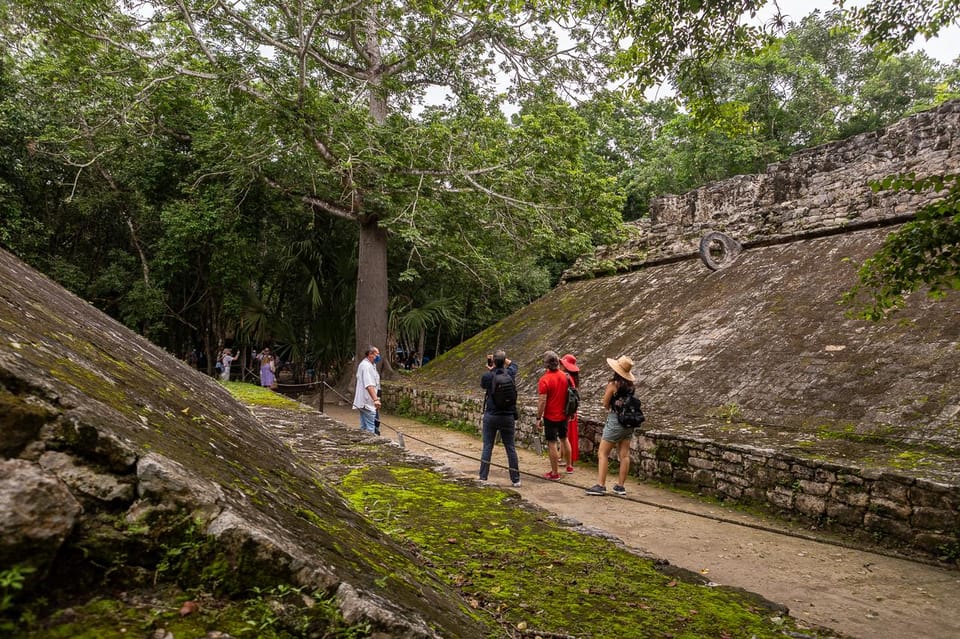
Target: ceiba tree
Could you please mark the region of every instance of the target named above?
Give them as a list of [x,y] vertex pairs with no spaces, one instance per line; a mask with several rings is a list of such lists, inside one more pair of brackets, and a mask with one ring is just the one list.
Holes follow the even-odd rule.
[[[43,43],[47,55],[58,48],[50,42],[90,39],[88,66],[98,67],[101,76],[126,87],[128,108],[111,111],[131,114],[160,85],[187,78],[205,92],[211,120],[229,121],[218,179],[259,180],[301,202],[311,213],[351,220],[359,230],[355,312],[356,350],[386,343],[388,300],[388,237],[397,237],[414,253],[429,254],[432,262],[468,269],[482,282],[497,272],[484,247],[497,246],[501,259],[531,246],[560,253],[580,252],[618,223],[620,200],[611,177],[590,162],[584,141],[585,125],[564,96],[585,95],[606,81],[618,38],[598,7],[580,11],[560,2],[417,0],[352,0],[329,2],[310,0],[78,0],[71,2],[28,0],[5,9],[4,23],[22,26],[20,51],[29,55],[32,42]],[[91,138],[89,163],[102,160],[103,149]],[[88,120],[83,125],[93,138],[106,128]],[[518,111],[509,121],[503,112],[506,102]]]

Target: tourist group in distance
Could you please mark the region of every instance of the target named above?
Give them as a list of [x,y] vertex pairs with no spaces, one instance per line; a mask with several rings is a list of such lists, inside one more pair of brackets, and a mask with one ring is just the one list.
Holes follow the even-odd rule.
[[[574,462],[578,459],[579,445],[580,372],[575,355],[568,353],[561,357],[552,349],[542,355],[544,371],[537,381],[536,431],[546,446],[550,468],[540,475],[544,480],[557,481],[575,472]],[[586,495],[601,496],[609,494],[606,486],[610,454],[616,448],[619,461],[617,480],[609,493],[619,496],[626,496],[625,482],[629,473],[631,441],[636,428],[644,421],[640,400],[635,395],[635,378],[632,372],[633,360],[627,356],[606,359],[611,374],[604,387],[602,404],[606,417],[598,450],[597,483],[586,490]],[[521,487],[521,475],[516,447],[516,423],[519,418],[518,396],[516,380],[518,367],[501,348],[486,356],[486,372],[481,375],[480,386],[484,391],[482,427],[482,449],[478,480],[488,482],[493,450],[498,438],[506,453],[511,486]],[[360,429],[379,435],[380,377],[376,365],[380,360],[380,350],[370,345],[358,365],[353,406],[360,413]]]

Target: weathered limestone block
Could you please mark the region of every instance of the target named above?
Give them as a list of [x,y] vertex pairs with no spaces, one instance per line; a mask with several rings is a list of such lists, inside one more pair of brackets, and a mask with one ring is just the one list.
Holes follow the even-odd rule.
[[721,458],[725,461],[734,464],[741,465],[743,462],[743,456],[739,453],[730,450],[726,450],[721,453]]
[[789,471],[792,465],[787,461],[781,458],[776,457],[772,457],[767,461],[767,465],[771,468],[782,471]]
[[715,487],[717,492],[725,496],[735,499],[740,499],[743,492],[741,488],[732,483],[718,479]]
[[872,511],[883,517],[894,519],[900,521],[909,521],[913,510],[909,504],[889,499],[871,496],[868,507]]
[[23,460],[13,459],[0,461],[0,557],[0,566],[7,567],[19,564],[33,567],[36,571],[28,576],[28,584],[41,581],[64,541],[73,529],[82,511],[82,507],[70,492],[66,485],[53,475],[42,470],[37,464]]
[[94,415],[90,415],[90,421],[86,420],[88,408],[81,406],[73,410],[71,415],[47,428],[51,431],[43,436],[50,441],[50,446],[71,451],[83,458],[95,460],[108,471],[120,473],[130,473],[137,461],[137,453],[129,444],[118,438],[115,434],[107,432],[92,425],[98,418]]
[[698,470],[693,473],[695,484],[702,487],[712,488],[716,486],[716,477],[711,471],[703,470]]
[[949,509],[955,511],[960,510],[960,494],[953,486],[928,480],[918,480],[916,484],[910,488],[909,497],[911,503],[919,507],[929,507]]
[[790,470],[792,477],[800,479],[813,480],[815,476],[815,470],[804,463],[795,463],[791,465]]
[[831,491],[831,497],[839,502],[852,506],[859,507],[865,507],[870,503],[870,498],[869,494],[865,488],[859,488],[840,485],[835,485]]
[[93,500],[113,505],[120,505],[132,503],[135,497],[136,490],[133,481],[123,481],[115,475],[102,473],[80,463],[73,457],[64,453],[54,451],[50,451],[43,454],[39,460],[39,465],[45,470],[54,474],[69,487],[74,493]]
[[821,497],[825,496],[830,493],[832,486],[830,483],[822,482],[817,482],[806,480],[799,480],[799,487],[802,492],[811,495]]
[[794,502],[794,508],[804,515],[815,519],[820,517],[825,514],[827,502],[822,497],[801,493],[795,495]]
[[174,505],[211,512],[219,511],[218,503],[223,501],[224,495],[220,485],[200,478],[173,460],[151,453],[141,458],[137,464],[138,496],[149,500],[166,502]]
[[921,507],[914,507],[910,521],[913,526],[920,529],[946,531],[960,529],[960,514],[956,510],[939,508]]
[[884,499],[903,503],[908,501],[909,487],[908,478],[899,478],[892,480],[886,478],[879,481],[875,482],[871,488],[871,495],[876,498]]
[[960,549],[957,545],[957,541],[956,537],[947,535],[925,532],[917,533],[913,538],[913,546],[934,556],[942,557],[948,561],[951,557],[955,558]]
[[794,494],[791,489],[781,486],[775,486],[766,492],[767,499],[772,504],[777,507],[788,510],[793,508]]
[[695,457],[691,456],[688,460],[688,465],[696,469],[703,469],[710,470],[715,468],[715,463],[708,459],[704,459],[699,457]]
[[732,473],[725,472],[717,475],[719,480],[732,484],[741,489],[743,489],[752,485],[752,481],[748,478],[736,472]]
[[833,484],[837,482],[837,472],[827,468],[818,468],[815,473],[814,481],[821,482],[829,484]]
[[864,514],[864,526],[866,530],[873,532],[877,532],[895,539],[904,540],[912,539],[914,534],[908,523],[902,521],[896,520],[869,511]]
[[862,507],[857,507],[835,502],[828,502],[825,511],[826,516],[832,519],[841,525],[852,527],[858,527],[862,525],[866,509]]
[[15,457],[32,441],[36,439],[43,425],[53,417],[53,412],[38,402],[31,401],[23,396],[13,394],[0,388],[0,458]]
[[656,460],[644,458],[640,462],[639,472],[640,472],[642,476],[649,478],[657,477],[657,464]]
[[777,484],[776,480],[777,472],[770,468],[763,466],[757,466],[750,470],[749,475],[754,486],[764,489],[769,488]]

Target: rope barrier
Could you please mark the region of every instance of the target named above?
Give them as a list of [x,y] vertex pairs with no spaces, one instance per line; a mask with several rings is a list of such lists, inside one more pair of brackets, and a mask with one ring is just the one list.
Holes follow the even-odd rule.
[[[638,504],[722,523],[734,525],[759,531],[833,546],[937,567],[945,567],[944,563],[921,557],[908,556],[878,548],[863,547],[842,541],[818,536],[730,518],[722,516],[688,510],[681,507],[658,503],[648,500],[623,495],[616,498]],[[454,450],[439,445],[407,434],[406,437],[425,445],[473,461],[482,462],[482,459]],[[537,474],[517,469],[521,476],[549,482],[566,487],[574,488],[580,491],[585,491],[587,487],[575,484],[546,479]],[[398,446],[405,449],[404,434],[400,430],[384,423],[381,419],[380,425],[398,434]],[[320,382],[346,403],[353,403],[324,381]],[[490,461],[490,466],[510,471],[510,467]]]

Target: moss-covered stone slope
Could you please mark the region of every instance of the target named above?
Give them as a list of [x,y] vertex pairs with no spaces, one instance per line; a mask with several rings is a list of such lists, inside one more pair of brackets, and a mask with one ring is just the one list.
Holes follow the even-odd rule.
[[249,597],[255,589],[298,588],[311,597],[333,599],[341,622],[398,637],[483,637],[489,628],[454,592],[319,480],[311,467],[223,387],[117,323],[7,253],[0,253],[0,532],[1,614],[12,614],[31,601],[30,617],[43,614],[43,602],[55,608],[98,591],[117,592],[166,581],[222,595]]

